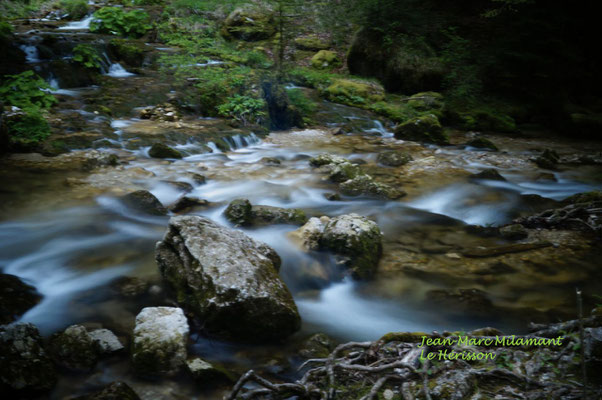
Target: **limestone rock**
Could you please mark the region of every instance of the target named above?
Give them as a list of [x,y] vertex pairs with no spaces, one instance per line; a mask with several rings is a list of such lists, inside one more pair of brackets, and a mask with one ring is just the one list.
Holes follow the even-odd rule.
[[136,317],[132,354],[132,361],[137,374],[144,376],[150,376],[175,375],[185,363],[187,355],[186,347],[189,331],[189,325],[182,309],[171,307],[145,307]]
[[330,218],[323,216],[319,218],[314,217],[310,218],[308,222],[297,230],[293,231],[288,234],[291,239],[297,243],[300,247],[306,251],[318,251],[320,246],[319,241],[326,225],[330,220]]
[[291,294],[279,276],[280,257],[272,248],[247,236],[240,231],[220,226],[205,218],[197,216],[181,216],[170,219],[168,231],[156,248],[156,260],[165,282],[175,294],[178,301],[203,321],[207,330],[211,333],[238,340],[258,342],[285,338],[300,328],[300,318]]
[[107,329],[97,329],[89,332],[89,336],[91,337],[93,341],[97,343],[101,353],[104,354],[110,354],[124,349],[123,345],[115,335],[114,333]]

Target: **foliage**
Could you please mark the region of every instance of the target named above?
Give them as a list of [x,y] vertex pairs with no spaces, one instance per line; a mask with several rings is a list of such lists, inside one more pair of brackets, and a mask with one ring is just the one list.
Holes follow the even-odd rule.
[[94,13],[94,19],[90,25],[90,32],[105,33],[128,37],[139,37],[144,35],[152,26],[149,19],[149,15],[145,12],[141,10],[134,10],[126,12],[121,8],[117,7],[103,7]]
[[57,101],[55,97],[43,89],[49,90],[50,86],[41,78],[30,70],[16,75],[8,75],[7,78],[0,88],[0,96],[7,104],[24,109],[32,109],[36,110],[49,108]]
[[236,119],[245,125],[252,123],[261,124],[267,115],[265,110],[266,108],[266,104],[264,100],[242,95],[234,95],[233,97],[229,97],[225,103],[217,107],[218,113],[222,116]]
[[89,69],[100,70],[102,63],[102,59],[97,49],[93,46],[89,44],[78,44],[73,50],[73,60],[78,63]]
[[60,5],[61,9],[69,14],[69,19],[78,20],[82,18],[88,14],[88,4],[86,0],[61,0]]
[[17,1],[4,0],[0,2],[0,15],[4,18],[9,19],[26,18],[35,12],[39,10],[49,0],[39,0]]
[[443,48],[441,57],[448,70],[448,72],[444,78],[444,85],[450,98],[462,99],[469,103],[475,101],[482,89],[482,83],[479,76],[481,68],[475,59],[470,41],[460,36],[456,33],[456,29],[451,28],[444,32],[448,39],[447,43]]
[[13,28],[12,25],[5,21],[0,21],[0,41],[5,40],[11,37],[13,32]]
[[317,104],[305,95],[303,91],[297,88],[286,91],[290,102],[297,110],[299,110],[304,117],[308,117],[314,114],[317,108]]
[[250,51],[245,54],[246,57],[245,64],[251,67],[256,68],[263,68],[261,69],[269,68],[272,64],[268,58],[263,52],[259,51]]
[[24,113],[23,116],[12,118],[7,121],[7,127],[11,142],[18,145],[27,146],[36,144],[48,137],[50,133],[49,127],[42,115],[42,111],[52,106],[56,101],[55,97],[46,91],[50,89],[49,85],[32,71],[26,71],[17,75],[9,75],[0,87],[0,98],[5,99],[6,104],[21,108]]

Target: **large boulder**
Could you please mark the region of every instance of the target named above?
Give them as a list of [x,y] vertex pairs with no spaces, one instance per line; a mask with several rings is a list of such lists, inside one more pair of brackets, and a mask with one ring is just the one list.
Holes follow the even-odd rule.
[[55,367],[43,348],[42,339],[37,328],[31,323],[17,323],[0,327],[0,389],[7,395],[14,393],[31,393],[47,391],[53,388],[57,380]]
[[136,317],[132,353],[132,361],[137,374],[146,377],[171,376],[177,374],[185,364],[187,356],[186,346],[189,332],[189,325],[182,309],[173,307],[145,307]]
[[432,114],[428,114],[413,118],[399,125],[395,129],[394,134],[397,139],[407,140],[439,144],[448,144],[449,140],[436,116]]
[[161,203],[153,194],[146,190],[138,190],[122,197],[121,201],[128,207],[146,214],[161,216],[166,214],[167,212],[166,208]]
[[153,158],[170,159],[180,159],[183,157],[182,153],[175,149],[162,143],[154,143],[149,150],[149,156]]
[[325,225],[324,230],[319,240],[320,248],[332,251],[340,257],[340,261],[345,267],[351,271],[354,276],[360,279],[366,279],[372,277],[377,267],[380,258],[382,254],[382,234],[377,224],[365,217],[354,214],[350,214],[333,218]]
[[392,45],[385,43],[386,39],[383,32],[364,28],[356,33],[347,57],[347,64],[350,72],[354,75],[377,78],[382,82],[387,90],[391,92],[414,93],[440,89],[445,71],[444,66],[432,48],[422,39],[403,36],[400,40],[396,40]]
[[70,370],[77,371],[89,371],[94,367],[99,359],[102,350],[99,342],[92,337],[82,325],[72,325],[63,331],[52,336],[48,346],[48,351],[55,362],[59,365]]
[[225,21],[221,30],[221,35],[228,39],[237,39],[247,41],[256,41],[268,39],[273,36],[276,32],[275,18],[273,12],[251,5],[237,8],[229,14]]
[[256,241],[239,231],[220,226],[205,218],[197,216],[182,216],[171,218],[166,236],[156,246],[156,258],[161,274],[169,288],[175,293],[177,301],[196,315],[203,323],[208,332],[235,340],[257,342],[285,338],[300,328],[300,317],[291,294],[277,273],[281,262],[277,253],[266,244]]
[[33,307],[41,300],[42,296],[37,292],[35,288],[25,283],[17,276],[6,274],[0,274],[0,303],[2,306],[0,309],[0,324],[7,324],[14,321],[28,310]]

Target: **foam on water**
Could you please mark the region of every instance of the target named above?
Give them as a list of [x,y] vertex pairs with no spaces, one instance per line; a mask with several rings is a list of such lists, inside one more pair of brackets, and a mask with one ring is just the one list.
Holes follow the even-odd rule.
[[114,63],[112,64],[111,64],[108,71],[105,75],[112,77],[118,78],[122,78],[129,77],[137,75],[136,74],[129,72],[122,67],[119,63]]
[[89,30],[90,24],[93,20],[93,17],[94,16],[90,15],[79,21],[77,21],[71,22],[65,25],[58,28],[60,30]]

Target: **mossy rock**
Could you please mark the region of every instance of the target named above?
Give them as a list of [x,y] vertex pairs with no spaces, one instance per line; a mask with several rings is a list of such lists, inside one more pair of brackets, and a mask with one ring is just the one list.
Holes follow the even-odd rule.
[[385,94],[383,87],[376,83],[371,82],[346,79],[337,79],[324,91],[324,95],[331,101],[354,106],[361,106],[371,102],[376,102],[384,100]]
[[409,106],[418,111],[424,112],[425,111],[433,111],[433,110],[441,112],[444,108],[443,95],[437,92],[420,92],[422,93],[417,93],[411,96],[407,103]]
[[276,32],[276,25],[274,15],[271,11],[262,9],[251,5],[238,8],[233,11],[226,19],[221,30],[221,34],[227,39],[235,39],[247,41],[258,41],[271,38]]
[[250,225],[252,222],[252,205],[248,199],[234,199],[228,206],[224,212],[224,216],[231,222],[237,225],[244,226]]
[[181,152],[166,145],[161,143],[154,143],[149,151],[149,156],[153,158],[172,159],[181,159],[183,156]]
[[354,178],[340,184],[339,188],[344,195],[351,196],[361,196],[359,195],[373,196],[378,198],[395,200],[401,198],[407,194],[402,190],[397,189],[382,183],[375,182],[371,176],[363,174],[359,174]]
[[153,194],[145,190],[138,190],[122,197],[121,201],[128,207],[146,214],[160,216],[167,214],[167,210]]
[[109,42],[109,48],[111,52],[115,57],[115,59],[122,62],[128,66],[135,67],[141,67],[144,61],[145,51],[143,45],[141,46],[139,42],[131,41],[123,39],[114,39]]
[[413,118],[397,126],[394,133],[397,139],[416,141],[439,144],[449,144],[449,139],[436,116],[432,114],[427,114],[425,115]]
[[336,183],[340,183],[354,178],[361,173],[361,171],[358,165],[347,162],[343,162],[345,163],[331,164],[327,167],[330,171],[329,172],[329,180]]
[[467,145],[468,146],[480,149],[485,149],[493,151],[497,151],[499,150],[497,146],[490,140],[486,138],[482,137],[478,137],[474,139],[473,139],[466,143]]
[[88,333],[84,326],[78,325],[72,325],[63,332],[55,335],[51,338],[48,346],[48,350],[55,362],[60,365],[71,370],[78,371],[88,371],[92,369],[99,359],[101,352],[100,345]]
[[320,69],[320,70],[337,68],[341,66],[342,62],[336,52],[331,51],[327,50],[321,50],[313,56],[311,60],[311,66],[316,69]]
[[408,153],[396,151],[384,151],[386,152],[379,153],[377,157],[377,161],[381,164],[386,166],[395,167],[403,166],[413,160],[412,156]]
[[326,50],[331,46],[326,42],[320,38],[312,35],[312,36],[299,37],[294,40],[295,45],[298,49],[308,51],[314,51]]
[[562,201],[562,204],[573,204],[584,203],[597,202],[602,201],[602,191],[589,191],[591,192],[579,193],[571,196]]
[[252,206],[248,199],[234,199],[228,206],[224,212],[224,216],[231,222],[237,225],[244,226],[258,226],[274,224],[283,224],[302,225],[306,223],[308,219],[304,211],[300,209],[290,209],[268,206],[258,205]]
[[503,113],[486,108],[460,112],[459,115],[461,122],[462,129],[494,132],[516,132],[517,130],[516,123],[512,117]]

